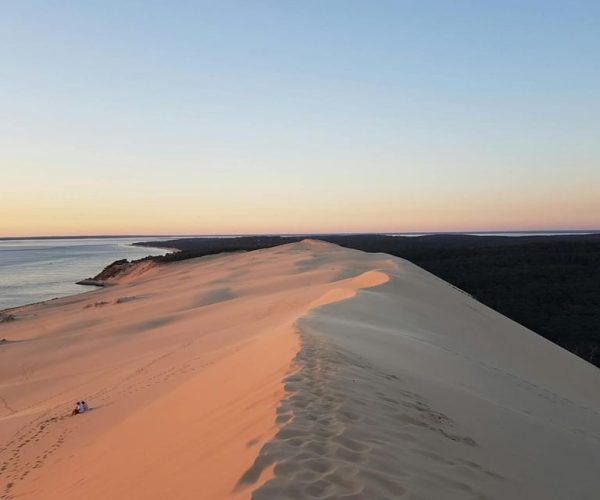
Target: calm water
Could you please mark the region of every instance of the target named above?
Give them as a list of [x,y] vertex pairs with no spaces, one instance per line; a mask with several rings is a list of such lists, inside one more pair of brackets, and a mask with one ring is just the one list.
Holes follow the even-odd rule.
[[168,250],[151,248],[132,247],[130,244],[144,239],[110,238],[14,240],[0,242],[0,310],[91,290],[89,286],[75,285],[76,281],[95,275],[101,271],[105,266],[118,259],[135,259],[151,255],[165,254]]

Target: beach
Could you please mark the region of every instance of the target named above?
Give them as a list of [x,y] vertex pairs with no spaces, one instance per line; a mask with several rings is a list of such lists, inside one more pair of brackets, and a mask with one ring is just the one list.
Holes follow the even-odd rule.
[[[600,406],[598,369],[476,301],[469,295],[403,259],[384,254],[370,254],[319,241],[307,240],[263,250],[217,255],[160,265],[150,261],[137,264],[99,290],[11,310],[15,320],[0,324],[0,391],[0,499],[65,499],[199,499],[412,498],[416,499],[509,498],[548,499],[594,499],[600,487],[596,464],[600,463]],[[69,417],[76,402],[85,399],[91,411]]]

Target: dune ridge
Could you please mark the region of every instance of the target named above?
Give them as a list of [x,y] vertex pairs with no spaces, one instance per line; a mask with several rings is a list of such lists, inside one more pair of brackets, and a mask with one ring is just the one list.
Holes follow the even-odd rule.
[[288,424],[262,448],[253,468],[258,469],[274,463],[273,478],[253,492],[254,500],[327,498],[332,499],[413,498],[423,499],[508,498],[548,499],[594,499],[600,486],[595,464],[600,463],[600,400],[597,393],[600,377],[596,368],[472,299],[469,295],[400,258],[386,272],[388,280],[379,287],[362,290],[348,300],[315,309],[298,321],[302,346],[294,361],[297,370],[286,378],[287,396],[277,413]]
[[[342,265],[328,269],[309,263],[322,248],[320,243],[307,241],[285,249],[226,256],[213,256],[161,267],[147,262],[131,267],[101,290],[15,309],[16,321],[2,330],[11,343],[1,347],[0,472],[2,498],[75,498],[85,491],[86,498],[165,498],[248,498],[252,489],[271,477],[266,470],[251,488],[235,487],[244,471],[251,465],[259,448],[277,432],[276,408],[285,394],[282,382],[299,347],[294,323],[313,308],[353,296],[356,289],[376,285],[388,279],[381,271],[347,269]],[[84,398],[93,406],[90,414],[66,418],[75,401]]]
[[[306,241],[243,254],[213,256],[170,264],[133,267],[106,287],[93,292],[16,309],[15,320],[0,326],[8,342],[0,345],[0,477],[2,498],[141,498],[366,499],[391,498],[472,498],[593,499],[600,486],[594,465],[600,462],[600,403],[597,392],[600,380],[597,369],[483,305],[456,288],[402,259],[342,248],[330,243]],[[76,400],[86,398],[93,408],[88,415],[65,417]]]

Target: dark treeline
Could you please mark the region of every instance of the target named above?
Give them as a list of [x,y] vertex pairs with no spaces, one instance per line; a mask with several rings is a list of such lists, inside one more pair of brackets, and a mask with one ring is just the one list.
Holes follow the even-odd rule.
[[[600,367],[600,234],[589,235],[504,237],[500,236],[435,235],[415,237],[397,237],[381,235],[319,235],[311,237],[368,252],[383,252],[407,259],[468,293],[481,302]],[[153,259],[166,262],[222,252],[254,250],[302,240],[303,237],[251,236],[235,238],[192,238],[141,244],[175,248],[182,251]]]

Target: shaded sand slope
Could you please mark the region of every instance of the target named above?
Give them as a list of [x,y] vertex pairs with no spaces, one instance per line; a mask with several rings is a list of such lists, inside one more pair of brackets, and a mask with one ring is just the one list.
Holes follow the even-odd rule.
[[[474,498],[593,499],[600,489],[597,466],[600,461],[600,377],[597,369],[484,306],[457,289],[405,261],[382,254],[368,254],[320,242],[308,241],[249,253],[208,257],[161,266],[144,263],[106,289],[15,310],[16,321],[0,325],[0,337],[10,339],[0,347],[0,498],[176,499],[397,498],[432,499]],[[76,400],[86,398],[94,409],[84,416],[65,417]]]
[[[248,498],[252,490],[270,477],[269,469],[248,486],[235,486],[262,446],[276,431],[276,408],[285,394],[282,382],[299,347],[294,322],[314,307],[352,296],[358,288],[379,285],[388,279],[385,274],[373,271],[370,258],[363,262],[344,259],[324,267],[312,261],[322,248],[320,243],[306,242],[286,247],[243,254],[207,257],[163,266],[142,263],[112,285],[101,290],[12,310],[18,320],[0,325],[0,337],[9,339],[0,346],[0,498],[87,499]],[[82,416],[66,417],[78,399],[86,399],[93,410]]]
[[[275,461],[275,478],[253,493],[255,499],[351,498],[356,499],[399,498],[424,499],[507,498],[522,499],[596,499],[600,490],[600,372],[590,365],[472,299],[468,295],[404,260],[394,258],[388,261],[389,282],[376,288],[361,290],[355,298],[320,308],[299,321],[302,348],[295,360],[297,372],[286,377],[287,398],[279,409],[279,419],[291,422],[264,448],[246,477],[250,480]],[[325,252],[313,259],[325,265]],[[333,259],[339,251],[333,248],[328,252]],[[360,259],[360,252],[344,250]]]

